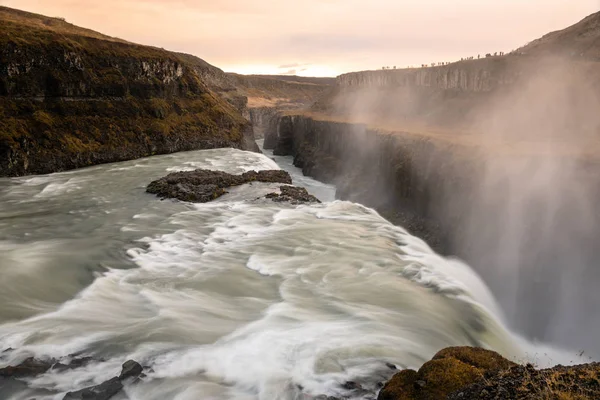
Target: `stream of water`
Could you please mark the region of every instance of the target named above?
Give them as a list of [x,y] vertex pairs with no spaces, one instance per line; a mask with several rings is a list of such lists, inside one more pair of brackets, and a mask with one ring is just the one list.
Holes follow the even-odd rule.
[[[0,354],[0,366],[13,365],[28,357],[62,357],[72,354],[91,356],[98,360],[84,367],[63,372],[51,371],[17,386],[0,383],[1,399],[61,399],[66,392],[99,383],[116,375],[125,359],[133,359],[148,367],[146,376],[139,384],[127,386],[115,399],[163,400],[212,399],[309,399],[319,395],[352,396],[342,385],[350,379],[375,393],[377,384],[394,374],[387,364],[416,368],[445,346],[478,344],[522,361],[537,351],[505,329],[493,297],[481,279],[465,263],[436,255],[423,241],[394,226],[366,206],[334,199],[335,188],[302,176],[288,159],[230,149],[218,149],[165,155],[48,175],[0,179],[0,350],[16,349]],[[159,199],[144,192],[147,184],[171,171],[207,168],[233,173],[282,167],[290,172],[295,183],[319,197],[324,203],[295,206],[260,198],[278,185],[256,183],[231,189],[230,193],[206,205]]]

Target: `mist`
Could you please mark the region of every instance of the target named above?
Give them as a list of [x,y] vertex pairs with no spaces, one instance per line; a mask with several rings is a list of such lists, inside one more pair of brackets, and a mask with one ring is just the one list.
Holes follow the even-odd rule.
[[[600,80],[591,63],[555,58],[534,58],[512,55],[496,61],[482,60],[423,70],[374,71],[363,74],[363,82],[350,84],[331,98],[331,111],[353,122],[364,122],[422,142],[435,149],[424,155],[409,155],[413,170],[419,171],[411,176],[411,184],[427,191],[428,204],[414,204],[415,211],[437,222],[446,239],[445,253],[466,260],[483,278],[499,302],[507,322],[518,333],[530,339],[548,342],[596,356],[600,355],[597,334],[600,329],[600,292],[596,290],[600,277],[598,262],[600,255],[600,214],[596,206],[600,193],[599,135],[600,131],[600,101],[597,95]],[[373,197],[388,198],[394,195],[378,192]]]

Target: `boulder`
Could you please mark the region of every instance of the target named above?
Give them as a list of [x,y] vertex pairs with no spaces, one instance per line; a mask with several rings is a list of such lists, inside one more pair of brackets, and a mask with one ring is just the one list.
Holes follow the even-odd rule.
[[479,348],[465,347],[452,347],[439,351],[432,360],[424,364],[418,371],[410,370],[403,370],[393,376],[391,380],[387,382],[379,394],[378,400],[435,400],[444,399],[450,394],[500,370],[504,370],[516,365],[495,352]]
[[305,188],[293,186],[280,186],[280,193],[268,193],[265,197],[270,199],[276,202],[289,202],[293,204],[308,203],[321,203],[315,196],[309,194]]

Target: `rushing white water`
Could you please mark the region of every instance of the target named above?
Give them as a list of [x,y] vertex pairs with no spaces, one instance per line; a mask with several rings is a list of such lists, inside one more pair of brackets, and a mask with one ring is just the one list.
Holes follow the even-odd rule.
[[141,383],[129,386],[115,399],[308,399],[321,394],[354,396],[341,386],[349,380],[360,382],[370,393],[394,372],[386,364],[417,368],[441,348],[453,345],[476,345],[491,348],[515,359],[525,359],[528,350],[503,327],[494,301],[484,283],[466,264],[435,255],[425,243],[386,221],[373,210],[354,203],[333,201],[334,188],[301,176],[288,164],[295,182],[321,198],[324,204],[293,206],[259,198],[278,185],[256,183],[235,188],[215,202],[197,205],[168,200],[162,201],[144,191],[150,181],[176,170],[208,168],[238,173],[252,169],[273,169],[279,166],[267,156],[230,149],[221,149],[173,154],[43,176],[0,179],[0,349],[15,348],[0,355],[0,367],[20,362],[27,357],[61,357],[71,354],[90,355],[99,360],[84,367],[59,373],[53,370],[16,387],[0,386],[0,394],[9,399],[62,399],[65,392],[96,384],[116,375],[125,359],[134,359],[151,368]]

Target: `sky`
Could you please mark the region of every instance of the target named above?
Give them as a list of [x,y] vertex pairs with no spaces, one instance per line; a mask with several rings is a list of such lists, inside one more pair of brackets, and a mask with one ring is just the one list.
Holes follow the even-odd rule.
[[572,25],[588,15],[600,10],[600,0],[297,0],[0,0],[1,5],[66,19],[71,23],[130,41],[193,54],[228,72],[317,76],[335,76],[345,72],[392,67],[420,66],[425,63],[452,61],[465,57],[499,51],[509,52],[546,33]]

